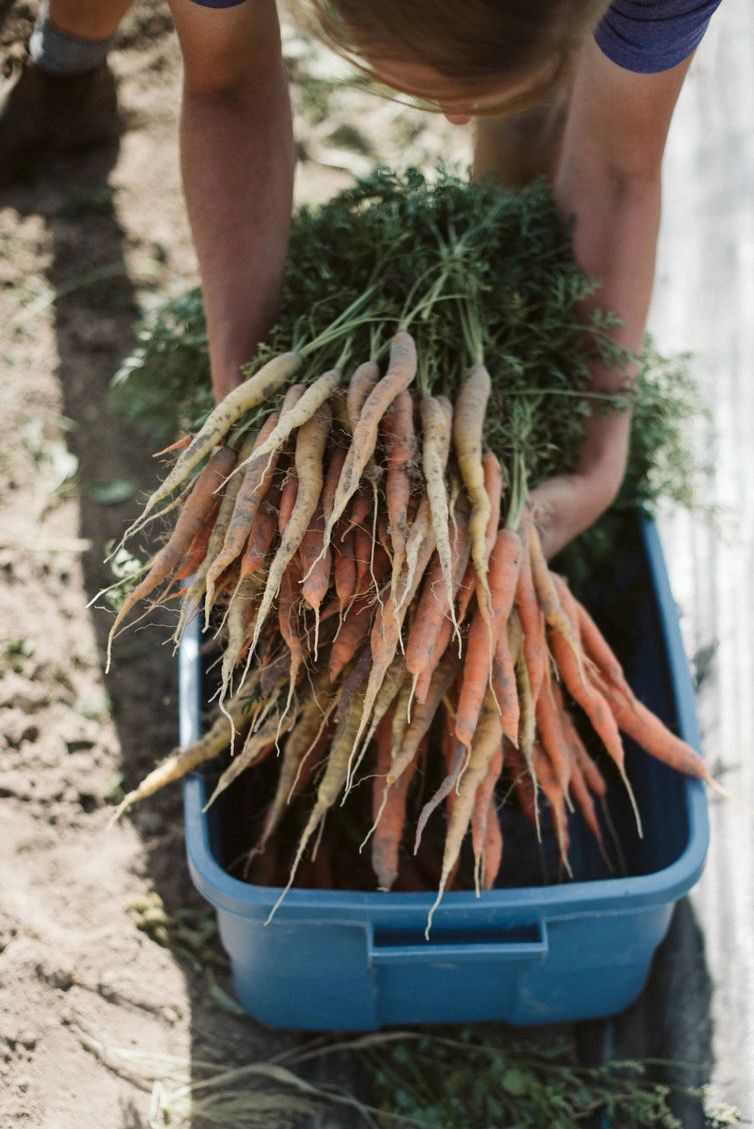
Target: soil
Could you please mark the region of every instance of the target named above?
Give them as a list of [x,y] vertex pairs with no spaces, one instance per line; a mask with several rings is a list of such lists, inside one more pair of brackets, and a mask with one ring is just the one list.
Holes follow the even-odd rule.
[[[185,865],[179,789],[170,790],[111,827],[112,804],[177,742],[176,664],[160,633],[132,631],[118,648],[113,673],[104,676],[104,643],[112,612],[88,603],[112,578],[103,560],[107,543],[122,530],[156,476],[144,438],[113,415],[107,401],[110,379],[134,346],[137,320],[149,307],[196,282],[195,262],[181,196],[177,151],[180,57],[167,8],[156,0],[145,0],[129,15],[111,62],[118,81],[124,128],[118,145],[48,161],[32,177],[0,195],[0,394],[5,430],[0,452],[0,798],[0,1125],[21,1129],[147,1126],[152,1075],[167,1071],[166,1054],[189,1076],[191,1061],[238,1062],[292,1041],[233,1013],[226,965],[213,934],[213,916],[191,886]],[[285,44],[294,87],[300,155],[299,195],[319,199],[367,168],[377,156],[369,137],[381,137],[381,156],[420,160],[441,150],[445,132],[372,97],[365,120],[361,96],[341,86],[342,73],[289,25]],[[27,39],[36,8],[22,1],[0,6],[0,51]]]

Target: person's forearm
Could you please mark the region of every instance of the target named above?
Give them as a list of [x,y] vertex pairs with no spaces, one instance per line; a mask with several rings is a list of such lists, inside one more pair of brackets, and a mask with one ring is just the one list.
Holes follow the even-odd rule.
[[185,196],[199,263],[209,335],[213,388],[218,400],[241,381],[240,366],[251,359],[259,342],[274,321],[278,307],[290,221],[294,164],[293,136],[287,83],[282,58],[267,59],[268,74],[255,74],[252,86],[232,90],[206,92],[185,86],[181,124],[181,152]]
[[[618,344],[636,353],[641,351],[653,286],[656,248],[659,227],[661,195],[659,175],[645,179],[600,175],[592,170],[581,176],[566,168],[555,183],[555,195],[564,216],[574,218],[573,246],[576,258],[589,277],[600,280],[602,286],[584,304],[585,318],[595,306],[613,312],[622,320],[611,332]],[[584,471],[599,465],[617,492],[625,468],[630,428],[629,412],[607,414],[596,412],[588,421],[581,462]],[[614,391],[626,387],[627,375],[623,369],[596,366],[593,371],[593,388],[597,391]]]

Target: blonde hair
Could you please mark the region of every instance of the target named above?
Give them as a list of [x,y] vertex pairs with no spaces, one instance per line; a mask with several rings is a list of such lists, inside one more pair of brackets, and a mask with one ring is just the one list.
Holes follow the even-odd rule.
[[531,71],[547,71],[549,77],[541,89],[550,90],[565,74],[576,51],[608,6],[607,0],[295,0],[296,9],[309,28],[367,75],[374,75],[369,60],[411,62],[427,65],[444,77],[456,79],[469,96],[483,89],[490,78],[518,77]]

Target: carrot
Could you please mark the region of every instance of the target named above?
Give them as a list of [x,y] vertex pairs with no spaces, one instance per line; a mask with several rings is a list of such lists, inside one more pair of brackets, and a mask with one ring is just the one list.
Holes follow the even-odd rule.
[[173,574],[172,578],[174,581],[187,579],[193,575],[196,570],[203,562],[206,556],[209,543],[219,509],[220,499],[217,499],[202,527],[192,541],[181,565]]
[[290,656],[289,689],[286,710],[288,709],[300,670],[305,661],[304,647],[296,625],[298,603],[300,598],[299,587],[301,571],[299,564],[295,558],[287,566],[282,576],[278,604],[278,622],[281,636],[289,648]]
[[[405,822],[408,793],[416,768],[416,762],[412,761],[395,786],[390,785],[387,779],[395,747],[400,745],[401,728],[405,728],[406,713],[410,683],[406,682],[397,704],[388,733],[380,738],[378,730],[378,754],[376,770],[373,817],[375,830],[371,850],[372,866],[378,881],[378,889],[388,891],[392,888],[397,877],[399,865],[399,854]],[[390,717],[386,716],[383,723],[385,728]]]
[[331,446],[329,460],[321,497],[323,514],[326,522],[331,514],[336,490],[345,459],[346,452],[341,446]]
[[459,661],[455,650],[449,650],[443,656],[434,672],[426,699],[413,709],[410,721],[405,731],[400,749],[395,749],[388,779],[389,784],[395,783],[413,760],[422,741],[429,730],[440,704],[455,680],[458,671]]
[[230,602],[227,619],[227,636],[222,658],[220,702],[224,702],[235,666],[240,661],[246,641],[250,614],[254,614],[258,606],[259,581],[254,575],[240,578]]
[[650,755],[682,773],[700,779],[713,786],[717,786],[702,758],[689,744],[677,736],[651,711],[632,694],[630,701],[626,701],[624,695],[612,687],[602,683],[601,688],[609,704],[618,726]]
[[547,674],[548,657],[543,616],[537,600],[532,574],[529,548],[527,538],[521,538],[521,560],[514,602],[523,631],[523,646],[530,691],[534,706]]
[[481,883],[483,889],[488,890],[493,888],[499,873],[502,861],[504,845],[503,836],[494,792],[490,799],[486,824],[486,832],[483,845],[483,855]]
[[428,914],[425,936],[428,940],[434,915],[443,895],[449,875],[459,856],[463,840],[471,820],[476,794],[489,769],[490,762],[500,747],[503,735],[498,712],[492,694],[488,693],[484,711],[473,743],[468,765],[460,780],[454,806],[448,820],[439,887],[435,900]]
[[316,800],[298,844],[287,882],[267,917],[265,925],[271,921],[292,885],[309,841],[336,800],[346,781],[349,757],[354,746],[363,706],[363,692],[359,690],[348,696],[345,708],[337,722],[335,732],[323,775],[319,783]]
[[418,853],[425,828],[429,818],[443,800],[449,799],[449,807],[453,807],[453,794],[459,782],[466,757],[466,751],[463,746],[454,736],[451,731],[447,733],[446,740],[446,774],[439,786],[422,808],[417,823],[414,845],[414,854]]
[[492,687],[495,698],[500,708],[501,722],[505,736],[515,746],[518,742],[520,711],[515,673],[515,663],[511,654],[507,629],[498,634],[492,672]]
[[[216,494],[221,494],[220,503],[213,531],[208,544],[203,570],[201,574],[203,578],[202,589],[205,595],[205,630],[209,625],[209,619],[214,600],[214,578],[219,577],[225,566],[213,572],[215,565],[222,552],[243,480],[240,476],[230,481],[226,478],[224,485],[216,489]],[[238,453],[238,458],[243,459],[253,447],[254,441],[253,435],[249,435],[242,440]],[[213,576],[213,584],[209,585],[210,574]]]
[[[322,405],[299,429],[296,446],[295,467],[298,480],[298,491],[294,507],[277,551],[271,563],[252,639],[251,652],[255,650],[261,629],[278,590],[284,572],[296,551],[316,509],[322,487],[323,477],[322,460],[333,416],[328,405]],[[306,398],[305,392],[298,404]]]
[[248,541],[241,562],[241,576],[245,577],[263,571],[267,554],[278,531],[278,509],[280,502],[280,488],[272,485],[261,502],[253,525],[250,531]]
[[[253,463],[249,465],[238,490],[232,514],[221,550],[211,565],[206,579],[207,603],[211,605],[215,582],[224,570],[242,553],[261,501],[270,483],[276,464],[276,460],[267,468]],[[273,413],[265,421],[257,435],[251,450],[257,448],[269,435],[279,419],[278,413]]]
[[368,492],[362,488],[358,489],[351,502],[348,518],[344,531],[341,535],[341,540],[351,530],[366,526],[371,513],[373,500],[371,492]]
[[169,445],[157,452],[153,453],[152,457],[156,459],[177,451],[182,451],[190,445],[194,438],[193,433],[188,433]]
[[535,711],[540,743],[551,764],[556,779],[567,802],[573,764],[575,757],[562,725],[559,711],[548,679],[536,702]]
[[562,867],[570,878],[574,877],[568,858],[569,846],[569,835],[563,793],[553,773],[551,763],[541,747],[537,746],[535,750],[535,770],[537,779],[550,807],[551,817],[559,848]]
[[328,667],[329,676],[332,683],[336,682],[342,671],[365,640],[370,630],[372,601],[370,595],[365,593],[355,598],[349,612],[329,650]]
[[618,689],[631,694],[623,668],[596,624],[586,609],[573,595],[563,579],[553,573],[553,578],[562,606],[579,633],[582,646],[588,657],[597,667],[604,678]]
[[140,518],[129,527],[123,536],[121,544],[146,524],[150,514],[158,503],[173,493],[211,450],[218,445],[239,418],[267,399],[279,388],[289,380],[300,366],[302,359],[297,353],[291,352],[275,357],[262,367],[256,374],[234,389],[217,405],[187,448],[183,450],[167,477],[148,500]]
[[349,383],[346,395],[346,412],[351,433],[355,432],[364,403],[379,379],[379,365],[372,360],[359,365],[354,372]]
[[505,630],[513,604],[520,562],[520,541],[515,531],[505,528],[498,532],[489,562],[489,600],[488,617],[485,622],[479,602],[469,632],[455,724],[455,736],[470,750],[489,680],[491,668],[489,649],[490,636],[494,652],[498,636]]
[[354,556],[354,536],[351,532],[335,549],[334,576],[336,593],[340,602],[341,615],[354,594],[356,585],[356,566]]
[[399,575],[403,563],[408,525],[408,513],[412,482],[411,474],[416,457],[416,441],[413,414],[413,398],[408,390],[400,392],[386,410],[381,422],[381,429],[385,450],[386,480],[385,489],[391,542],[393,550],[395,576]]
[[607,863],[605,852],[602,832],[594,803],[578,760],[572,766],[571,787],[574,800],[586,825],[592,833],[599,844],[603,857]]
[[[114,822],[135,803],[152,795],[165,786],[182,778],[201,765],[215,758],[229,747],[232,721],[224,714],[220,714],[206,734],[198,741],[174,752],[147,775],[136,788],[128,793],[115,810],[109,822]],[[228,711],[235,724],[239,725],[252,708],[252,700],[245,695],[234,699],[228,705]]]
[[[478,787],[471,818],[472,846],[475,862],[474,873],[476,893],[479,897],[482,888],[491,889],[499,869],[500,859],[494,866],[493,855],[497,853],[498,838],[493,835],[488,838],[488,825],[490,818],[500,831],[494,796],[495,788],[503,768],[503,745],[502,740],[490,760],[487,771]],[[502,852],[502,837],[499,835],[500,853]]]
[[623,746],[615,717],[605,697],[590,680],[582,678],[582,673],[572,649],[563,636],[553,631],[550,640],[553,657],[565,685],[574,700],[583,709],[619,771],[633,808],[639,837],[642,833],[641,820],[633,791],[626,775]]
[[482,460],[482,444],[485,413],[491,389],[491,380],[483,364],[475,364],[466,373],[456,398],[453,431],[453,442],[458,466],[472,505],[469,527],[471,539],[471,554],[479,588],[479,604],[483,620],[487,622],[490,612],[490,597],[487,578],[486,532],[491,508],[490,499],[485,488]]
[[[354,777],[361,764],[378,725],[399,694],[405,681],[405,670],[401,660],[398,658],[393,660],[388,668],[376,694],[371,712],[370,726],[359,748],[361,733],[357,734],[352,755],[349,761],[346,789],[346,796],[353,786]],[[367,694],[370,692],[368,682]]]
[[582,651],[576,630],[561,605],[554,582],[545,558],[538,532],[529,512],[525,510],[522,519],[522,533],[527,539],[534,586],[540,606],[546,622],[551,631],[559,633],[571,647],[581,672],[582,680],[584,677]]
[[476,572],[473,562],[469,562],[464,573],[458,592],[457,603],[457,618],[459,623],[463,623],[466,617],[471,600],[475,593],[475,584]]
[[220,777],[210,797],[202,810],[207,810],[226,789],[245,771],[253,764],[259,764],[275,747],[282,728],[291,729],[295,719],[295,712],[286,719],[275,715],[267,719],[263,727],[256,731],[252,728],[247,736],[241,751],[231,761]]
[[318,653],[320,618],[320,607],[329,589],[332,566],[332,554],[329,547],[322,556],[324,537],[324,521],[321,498],[313,519],[303,537],[299,549],[302,576],[307,578],[301,581],[301,596],[315,613],[314,660],[317,661]]
[[460,630],[455,613],[450,540],[448,498],[445,480],[445,471],[449,455],[453,413],[451,404],[447,397],[423,396],[420,406],[420,411],[423,429],[422,464],[438,556],[444,581],[448,610],[460,645]]
[[377,383],[364,402],[342,470],[333,504],[333,510],[327,522],[325,533],[325,544],[331,539],[334,525],[343,513],[348,502],[357,488],[364,470],[376,447],[378,423],[386,409],[399,393],[407,388],[415,376],[416,368],[416,351],[413,339],[406,331],[398,331],[391,341],[390,358],[387,372]]
[[361,526],[354,528],[354,560],[356,571],[354,594],[358,595],[369,591],[371,587],[371,560],[374,543],[369,531]]
[[[370,636],[370,647],[372,660],[367,687],[364,697],[363,714],[357,736],[357,741],[362,735],[379,690],[396,653],[400,639],[406,612],[405,603],[401,607],[397,607],[391,594],[378,608]],[[407,585],[404,591],[410,603],[434,550],[434,533],[430,530],[427,534],[419,555],[414,580],[410,590]],[[349,789],[352,782],[352,771],[349,763]]]
[[194,540],[200,533],[215,505],[214,491],[236,461],[236,452],[230,448],[224,447],[214,453],[206,466],[200,474],[180,514],[170,539],[157,553],[147,574],[126,598],[113,623],[108,636],[107,649],[106,672],[110,669],[111,647],[119,626],[138,602],[150,595],[180,562]]
[[484,481],[484,488],[488,498],[490,507],[490,512],[485,533],[485,552],[488,560],[493,548],[500,523],[500,512],[503,482],[503,472],[499,461],[492,451],[487,450],[482,457],[482,466]]
[[[405,566],[401,573],[397,574],[393,568],[393,582],[391,582],[391,592],[399,608],[403,605],[407,598],[408,593],[413,587],[420,552],[431,526],[431,514],[429,500],[425,492],[421,498],[407,537],[405,551]],[[398,587],[401,579],[404,580],[402,593],[398,599]]]
[[[253,453],[251,457],[254,461],[268,458],[284,444],[293,431],[301,427],[313,417],[338,388],[342,379],[341,369],[334,368],[307,386],[293,407],[286,411],[281,411],[279,422],[267,438]],[[244,464],[239,464],[235,473],[239,471]]]
[[295,469],[291,466],[284,481],[281,491],[280,502],[278,514],[278,531],[282,538],[290,519],[296,502],[298,491],[298,477]]
[[[417,688],[420,676],[429,669],[429,676],[447,647],[452,629],[451,621],[446,615],[443,603],[437,593],[437,588],[442,581],[442,571],[439,559],[436,555],[431,561],[426,574],[412,624],[408,634],[405,651],[405,666],[415,677]],[[463,499],[459,499],[455,510],[461,520],[456,522],[451,542],[451,571],[452,593],[454,600],[467,566],[470,550],[467,521],[467,508]]]

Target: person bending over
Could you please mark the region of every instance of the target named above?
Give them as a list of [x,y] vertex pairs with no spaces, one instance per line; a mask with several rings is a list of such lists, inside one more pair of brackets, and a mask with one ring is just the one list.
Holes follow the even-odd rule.
[[[660,213],[662,159],[672,114],[695,49],[719,0],[484,0],[301,0],[297,10],[310,27],[365,72],[457,125],[474,125],[474,173],[516,187],[543,173],[549,177],[562,215],[573,219],[574,251],[586,274],[602,281],[597,301],[622,319],[614,338],[634,352],[641,348],[652,289]],[[197,253],[207,317],[213,390],[218,401],[242,380],[240,370],[274,320],[279,298],[290,222],[295,161],[290,104],[275,0],[169,0],[185,64],[180,128],[182,173],[187,208]],[[117,111],[106,56],[130,0],[44,0],[25,61],[0,97],[0,181],[13,179],[31,158],[105,138],[117,129]],[[548,480],[533,492],[535,514],[549,556],[594,522],[615,498],[626,468],[630,423],[627,412],[590,416],[577,470]],[[594,390],[614,391],[626,381],[623,372],[594,368]]]

